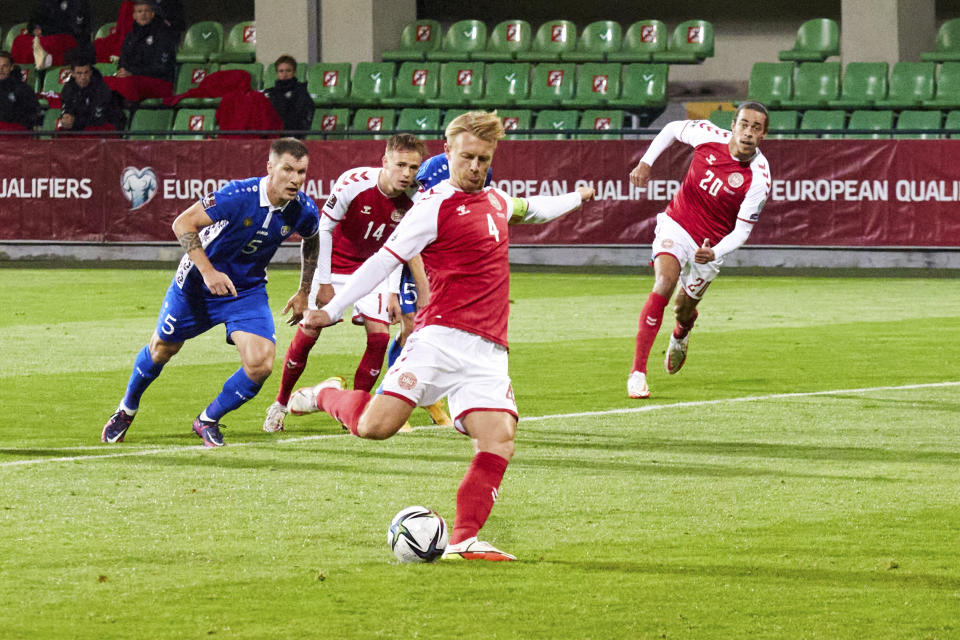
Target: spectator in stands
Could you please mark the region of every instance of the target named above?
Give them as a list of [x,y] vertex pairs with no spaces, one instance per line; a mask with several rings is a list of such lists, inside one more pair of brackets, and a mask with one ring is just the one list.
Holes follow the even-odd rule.
[[296,76],[297,61],[290,55],[282,55],[275,61],[276,79],[275,85],[266,91],[268,98],[284,123],[284,129],[289,131],[308,130],[311,126],[315,108],[313,101],[307,89],[306,83],[299,82]]
[[110,88],[119,93],[127,100],[134,102],[149,98],[161,98],[173,95],[173,84],[175,76],[176,52],[178,42],[176,34],[162,21],[156,18],[155,9],[155,0],[134,0],[134,26],[124,40],[116,76],[105,78]]
[[22,64],[34,63],[38,70],[65,64],[65,53],[77,45],[90,40],[90,30],[91,16],[89,0],[37,0],[27,27],[28,32],[16,38],[12,46],[13,61]]
[[109,131],[123,128],[124,116],[118,97],[108,86],[99,70],[93,66],[93,48],[77,48],[71,57],[71,79],[64,84],[61,94],[62,102],[61,129],[76,131]]
[[158,18],[162,20],[176,35],[178,40],[185,30],[186,25],[183,6],[181,0],[155,0],[155,10]]
[[29,130],[38,124],[42,118],[42,113],[34,91],[27,84],[23,82],[20,69],[13,64],[13,56],[8,52],[0,50],[0,130]]

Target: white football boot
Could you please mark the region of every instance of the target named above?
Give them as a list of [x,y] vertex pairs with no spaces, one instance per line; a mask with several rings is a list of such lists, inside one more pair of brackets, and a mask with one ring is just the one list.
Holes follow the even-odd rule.
[[649,398],[650,392],[646,380],[645,373],[638,371],[633,371],[630,375],[627,382],[627,388],[629,397],[633,399],[642,399]]
[[675,338],[671,333],[668,349],[667,349],[664,363],[667,373],[672,375],[676,373],[681,369],[685,362],[687,355],[689,337],[689,333],[681,339]]
[[271,433],[284,430],[284,420],[288,410],[286,406],[278,402],[274,402],[268,409],[265,420],[263,424],[263,431]]
[[333,389],[342,390],[344,381],[341,377],[336,376],[327,379],[320,383],[312,387],[306,387],[296,390],[290,397],[287,407],[290,413],[297,416],[304,415],[320,411],[316,403],[318,393],[324,389]]
[[447,546],[443,554],[442,559],[447,560],[457,560],[461,559],[470,560],[504,561],[515,561],[517,557],[497,549],[488,542],[479,541],[475,535],[456,544],[451,544]]

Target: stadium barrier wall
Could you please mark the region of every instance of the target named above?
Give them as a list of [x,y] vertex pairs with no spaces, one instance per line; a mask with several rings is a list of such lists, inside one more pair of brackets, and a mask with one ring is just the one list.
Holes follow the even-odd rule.
[[[231,179],[265,174],[267,140],[135,141],[111,140],[24,140],[0,139],[0,241],[25,244],[81,243],[86,245],[171,242],[171,220],[195,201]],[[951,159],[960,142],[949,140],[768,140],[762,147],[772,169],[772,193],[743,254],[774,249],[839,251],[845,248],[949,253],[960,247],[960,183]],[[515,196],[563,193],[585,183],[598,189],[598,200],[566,218],[546,225],[523,225],[511,228],[511,242],[520,256],[526,248],[540,256],[565,255],[582,264],[584,252],[628,250],[652,242],[656,214],[663,210],[680,185],[690,159],[691,149],[679,143],[669,148],[655,165],[650,185],[644,190],[631,187],[627,176],[650,142],[643,140],[603,141],[550,141],[502,141],[494,165],[495,184]],[[380,166],[384,141],[307,141],[312,157],[304,190],[321,204],[341,172],[358,166]],[[431,152],[441,152],[441,142],[430,141]],[[548,256],[531,262],[551,262]]]

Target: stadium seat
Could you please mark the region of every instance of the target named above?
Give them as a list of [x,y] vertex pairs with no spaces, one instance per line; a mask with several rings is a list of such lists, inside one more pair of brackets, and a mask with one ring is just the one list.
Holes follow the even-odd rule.
[[503,106],[515,104],[517,100],[525,99],[529,96],[530,78],[530,63],[492,63],[487,66],[486,91],[483,98],[474,100],[474,106],[496,108]]
[[[58,130],[60,126],[60,109],[49,109],[44,112],[44,116],[40,127],[40,131],[45,132],[52,132]],[[46,135],[41,135],[40,139],[48,139],[52,136]]]
[[667,103],[666,92],[669,66],[665,64],[655,64],[635,63],[624,65],[623,74],[621,96],[608,102],[609,106],[627,109],[642,107],[662,107]]
[[[174,109],[137,109],[130,120],[130,125],[129,129],[131,133],[128,138],[134,140],[151,140],[166,139],[173,123],[174,115]],[[140,133],[134,134],[134,132],[147,132],[145,131],[163,132],[159,133],[145,134]]]
[[[845,111],[839,110],[806,110],[803,115],[800,126],[800,130],[843,130],[846,116]],[[842,137],[838,135],[826,133],[827,134],[803,134],[797,135],[797,138],[817,138],[830,139]]]
[[343,108],[330,108],[321,106],[316,109],[312,122],[311,131],[326,132],[321,135],[308,135],[306,139],[344,139],[345,135],[331,135],[331,132],[346,132],[350,123],[350,113],[349,109]]
[[960,108],[960,62],[945,62],[940,65],[936,86],[935,95],[932,99],[923,102],[923,107],[934,108]]
[[921,60],[928,62],[960,61],[960,18],[956,18],[944,22],[939,29],[936,38],[935,50],[931,52],[927,52],[921,53]]
[[112,76],[116,74],[117,68],[117,63],[106,62],[102,63],[95,63],[95,68],[100,71],[101,75],[105,77]]
[[512,62],[518,52],[529,50],[532,43],[531,28],[529,23],[524,20],[514,19],[501,22],[495,26],[491,32],[485,49],[471,53],[471,59],[487,62]]
[[233,62],[220,65],[218,71],[231,70],[243,70],[248,72],[251,77],[251,90],[260,90],[262,81],[263,69],[263,64],[259,62],[242,63],[236,62]]
[[664,23],[659,20],[643,20],[634,23],[629,27],[624,35],[620,51],[612,51],[607,54],[606,59],[611,62],[634,63],[647,62],[651,61],[653,52],[663,52],[666,48],[668,35]]
[[656,62],[686,64],[697,64],[714,55],[714,33],[712,23],[702,20],[691,20],[680,23],[675,29],[665,51],[653,52],[652,61]]
[[912,133],[894,134],[892,138],[933,139],[938,139],[942,137],[940,131],[943,118],[941,111],[937,110],[930,111],[906,110],[899,114],[896,125],[896,130],[923,130],[923,133]]
[[350,97],[348,103],[355,105],[377,105],[382,99],[393,98],[395,91],[394,63],[361,62],[356,65],[352,80]]
[[569,20],[555,20],[543,24],[538,29],[529,50],[516,52],[516,60],[526,62],[542,62],[559,61],[562,53],[573,51],[576,45],[577,31],[576,26]]
[[229,31],[222,51],[211,53],[210,61],[218,62],[253,63],[256,58],[256,29],[254,21],[246,21],[235,24]]
[[889,92],[886,99],[878,99],[874,105],[879,108],[887,108],[900,109],[920,106],[925,101],[931,100],[934,96],[936,63],[931,62],[897,62],[893,68],[890,79]]
[[192,24],[186,30],[183,43],[177,53],[177,63],[200,63],[209,61],[213,54],[221,52],[223,47],[223,28],[221,23],[216,21],[205,21]]
[[10,27],[5,36],[3,42],[3,49],[8,52],[11,51],[13,43],[16,37],[27,33],[27,22],[16,24]]
[[458,108],[445,109],[440,127],[444,131],[450,123],[457,117],[469,111],[470,109]]
[[[778,132],[785,130],[794,130],[798,128],[799,114],[797,110],[783,110],[779,111],[768,111],[769,118],[768,137],[774,139],[780,139],[795,138],[795,133],[786,134]],[[728,122],[727,127],[730,126]]]
[[201,132],[209,132],[205,135],[202,134],[193,136],[185,135],[171,135],[170,138],[176,140],[200,140],[205,138],[214,137],[208,134],[216,129],[215,114],[215,109],[196,109],[187,108],[177,110],[172,129],[175,132],[184,132],[188,131]]
[[460,20],[451,26],[443,37],[440,47],[426,54],[427,60],[441,62],[458,60],[463,61],[469,60],[474,52],[482,51],[485,47],[487,39],[486,26],[481,20]]
[[411,23],[405,26],[401,35],[400,49],[390,50],[382,52],[382,61],[392,61],[400,62],[411,61],[421,61],[426,59],[426,54],[435,50],[439,47],[441,40],[441,26],[437,20],[423,19]]
[[533,112],[525,109],[498,109],[498,114],[507,133],[506,138],[514,140],[519,139],[527,140],[530,136],[526,131],[530,129],[533,121]]
[[753,65],[749,79],[748,92],[748,100],[760,102],[769,108],[779,108],[782,102],[791,98],[793,91],[793,63],[758,62]]
[[454,106],[472,103],[483,95],[484,83],[484,62],[447,62],[441,67],[439,93],[437,97],[427,99],[426,103],[431,105],[446,106]]
[[[276,82],[276,70],[273,63],[269,63],[264,66],[262,81],[263,89],[268,89],[274,86]],[[307,73],[310,66],[306,63],[297,63],[296,78],[301,82],[307,82]]]
[[548,62],[537,65],[534,70],[530,88],[530,97],[525,99],[517,99],[516,104],[523,107],[548,107],[552,105],[558,105],[572,98],[574,91],[575,83],[576,65],[572,63],[562,63]]
[[578,108],[603,107],[611,100],[619,99],[620,95],[621,65],[617,63],[587,63],[579,66],[575,97],[565,101],[565,105],[569,105]]
[[42,90],[43,76],[43,72],[38,71],[31,65],[22,65],[20,68],[23,80],[33,91],[38,93]]
[[830,100],[838,99],[840,83],[840,62],[806,62],[798,65],[794,85],[794,89],[792,98],[781,100],[781,106],[794,109],[823,108],[827,106]]
[[406,62],[401,65],[396,78],[396,87],[394,96],[390,98],[385,97],[380,100],[380,104],[401,107],[422,105],[428,99],[437,97],[439,87],[440,63],[434,62]]
[[[192,63],[186,63],[180,66],[174,89],[174,95],[182,94],[196,87],[210,74],[218,70],[218,66],[214,64]],[[221,98],[185,98],[179,102],[177,106],[190,107],[212,107],[219,104]]]
[[954,130],[954,132],[946,135],[947,138],[960,138],[960,110],[952,110],[947,113],[943,128],[949,130]]
[[[847,125],[847,130],[888,130],[893,128],[894,122],[894,112],[890,110],[873,111],[863,110],[857,110],[852,112]],[[857,134],[846,134],[843,138],[854,139],[887,139],[891,137],[888,133],[876,133],[870,134],[859,133]]]
[[[587,130],[605,131],[610,129],[617,130],[623,128],[623,112],[620,110],[585,110],[581,116],[578,129]],[[622,133],[601,133],[591,134],[581,133],[576,136],[577,139],[610,140],[618,140],[622,138]]]
[[574,110],[542,110],[537,114],[534,126],[533,128],[537,130],[551,130],[558,133],[543,133],[531,134],[530,138],[542,140],[553,139],[568,139],[569,135],[565,132],[576,130],[579,126],[579,113]]
[[809,62],[821,62],[832,56],[838,56],[840,52],[839,41],[839,28],[836,22],[830,19],[813,19],[803,23],[798,30],[794,45],[790,50],[779,51],[779,60],[784,61]]
[[42,92],[62,93],[63,85],[71,78],[71,66],[60,66],[47,69],[44,75],[43,79]]
[[601,62],[605,60],[607,55],[612,52],[618,52],[622,46],[622,32],[620,24],[613,21],[604,20],[588,24],[581,33],[574,51],[561,52],[561,59],[570,62]]
[[[395,120],[395,112],[391,109],[358,109],[355,113],[350,131],[359,132],[368,131],[390,131],[394,130]],[[385,139],[388,135],[370,135],[357,136],[361,139],[371,139],[378,140]]]
[[307,74],[307,80],[308,90],[316,105],[330,105],[347,103],[350,95],[350,80],[351,66],[350,62],[336,63],[319,62],[309,66]]
[[432,132],[440,129],[440,118],[441,114],[439,108],[407,108],[401,110],[397,124],[397,129],[402,130],[415,132],[428,131]]
[[102,25],[96,32],[93,39],[99,39],[107,37],[116,31],[116,22],[109,22]]
[[888,62],[852,62],[847,64],[844,70],[841,93],[838,99],[828,101],[828,105],[835,108],[856,109],[871,108],[877,100],[886,98],[889,67]]
[[732,122],[736,112],[729,110],[716,109],[709,114],[708,119],[711,123],[720,128],[728,131],[732,131]]

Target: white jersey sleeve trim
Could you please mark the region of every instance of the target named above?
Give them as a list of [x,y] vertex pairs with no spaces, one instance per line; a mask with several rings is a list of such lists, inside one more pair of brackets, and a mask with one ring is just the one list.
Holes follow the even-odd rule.
[[642,157],[640,161],[652,167],[657,158],[675,141],[681,140],[681,133],[689,121],[673,121],[664,126],[654,139]]
[[381,168],[371,167],[358,167],[345,172],[338,178],[330,195],[321,210],[320,222],[321,228],[326,227],[332,230],[342,220],[354,198],[360,193],[372,187],[376,187]]
[[453,194],[452,187],[433,189],[420,199],[408,210],[391,235],[384,244],[384,248],[388,250],[400,260],[404,262],[421,253],[423,249],[437,238],[439,208],[443,201]]

